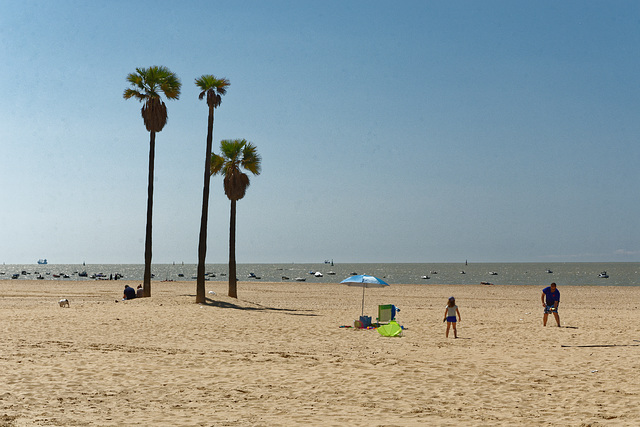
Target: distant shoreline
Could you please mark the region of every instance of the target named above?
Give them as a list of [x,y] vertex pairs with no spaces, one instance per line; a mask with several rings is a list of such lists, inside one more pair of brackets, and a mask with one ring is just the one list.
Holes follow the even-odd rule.
[[[383,278],[386,282],[427,285],[436,283],[474,285],[486,282],[498,285],[546,285],[556,281],[559,285],[602,286],[640,286],[640,263],[623,262],[615,263],[470,263],[466,265],[461,263],[359,263],[347,264],[331,263],[298,264],[294,263],[258,264],[241,263],[237,265],[237,276],[239,281],[276,282],[337,283],[355,274],[366,274]],[[118,276],[125,280],[141,281],[144,274],[144,264],[48,264],[8,265],[0,265],[0,280],[23,280],[27,279],[84,281],[94,279],[104,280]],[[153,281],[196,281],[197,264],[172,264],[152,264]],[[212,282],[227,282],[228,268],[226,264],[206,264],[205,279]],[[600,277],[604,272],[607,278]]]

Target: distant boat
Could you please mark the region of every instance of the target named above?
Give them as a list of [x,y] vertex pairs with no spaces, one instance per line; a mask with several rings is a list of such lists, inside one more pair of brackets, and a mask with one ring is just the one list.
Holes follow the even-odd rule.
[[323,274],[322,273],[318,271],[319,272],[315,272],[315,277],[323,277]]
[[464,270],[462,270],[461,269],[460,274],[466,274]]
[[609,276],[607,272],[606,271],[602,271],[598,276],[600,278],[609,278]]
[[40,259],[36,262],[39,264],[44,265],[48,264],[47,259]]
[[295,281],[299,281],[301,282],[306,281],[306,279],[301,277],[297,277],[296,276]]
[[12,275],[12,279],[18,279],[20,275],[19,273],[16,273]]
[[334,275],[337,274],[333,271],[330,271],[326,274],[330,275]]
[[289,277],[285,276],[282,276],[282,280],[289,280]]
[[493,271],[489,272],[489,275],[498,275],[498,273]]
[[79,275],[77,276],[82,277],[87,277],[88,275],[86,271],[84,271],[77,274]]
[[421,276],[421,279],[425,279],[426,280],[430,279],[430,277],[426,275]]
[[549,269],[547,269],[546,272],[547,273],[551,274],[552,272],[553,274],[553,271]]

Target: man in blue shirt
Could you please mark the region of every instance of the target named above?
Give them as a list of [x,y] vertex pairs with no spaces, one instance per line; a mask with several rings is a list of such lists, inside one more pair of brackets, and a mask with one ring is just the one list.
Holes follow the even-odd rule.
[[[551,283],[550,286],[543,289],[541,298],[543,307],[544,307],[543,326],[546,326],[548,314],[552,312],[559,328],[560,326],[560,321],[559,316],[557,311],[559,303],[560,297],[560,293],[557,289],[556,283]],[[544,301],[546,296],[546,302]]]
[[127,285],[125,285],[124,291],[123,300],[130,300],[136,298],[136,291],[135,289],[130,287]]

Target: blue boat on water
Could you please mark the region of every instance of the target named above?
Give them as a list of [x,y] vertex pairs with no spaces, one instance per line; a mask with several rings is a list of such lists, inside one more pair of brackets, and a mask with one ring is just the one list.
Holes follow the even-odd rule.
[[47,259],[40,259],[36,262],[41,265],[45,265],[48,264]]

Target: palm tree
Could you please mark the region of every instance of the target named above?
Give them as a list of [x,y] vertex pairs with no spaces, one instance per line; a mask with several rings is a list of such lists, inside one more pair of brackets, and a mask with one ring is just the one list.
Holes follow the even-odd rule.
[[181,83],[177,76],[164,66],[153,66],[148,68],[136,68],[136,72],[127,75],[127,80],[132,87],[125,89],[123,96],[126,99],[135,98],[143,103],[141,113],[146,128],[150,133],[149,168],[145,250],[145,267],[143,285],[143,294],[146,298],[151,296],[151,269],[152,247],[152,223],[155,141],[155,134],[163,129],[167,121],[167,109],[161,98],[161,92],[165,95],[167,99],[179,99]]
[[199,238],[198,255],[197,280],[196,303],[205,303],[205,266],[207,243],[208,206],[209,202],[210,176],[211,172],[210,165],[210,161],[212,153],[212,141],[213,133],[214,111],[221,103],[221,96],[226,94],[226,90],[230,83],[227,79],[223,78],[219,79],[212,75],[203,75],[194,82],[201,90],[199,97],[201,101],[206,95],[206,99],[209,110],[208,119],[208,128],[206,144],[206,150],[202,207],[201,222]]
[[211,159],[211,174],[216,175],[220,173],[224,176],[224,191],[231,202],[229,242],[229,297],[237,298],[237,285],[235,251],[236,209],[236,202],[244,197],[250,182],[249,177],[241,169],[247,170],[255,175],[259,175],[261,170],[261,159],[257,152],[256,146],[244,139],[222,140],[220,147],[222,156],[214,154]]

